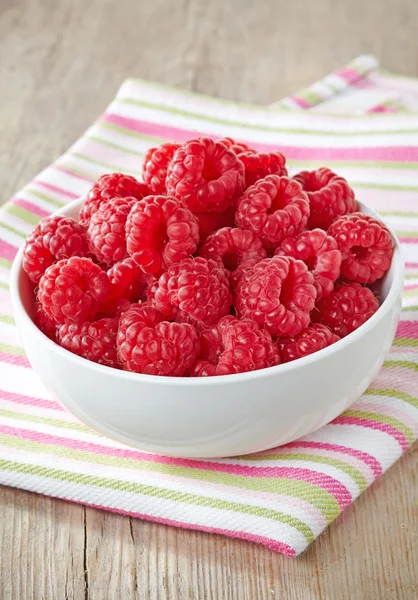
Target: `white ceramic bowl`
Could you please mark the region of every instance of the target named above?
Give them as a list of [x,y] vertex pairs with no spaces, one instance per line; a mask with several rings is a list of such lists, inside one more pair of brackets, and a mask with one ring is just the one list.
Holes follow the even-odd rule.
[[[49,340],[32,322],[33,306],[32,286],[22,268],[22,250],[16,255],[11,276],[11,293],[16,321],[29,361],[52,395],[80,420],[102,434],[133,447],[176,457],[218,457],[245,454],[270,448],[289,442],[315,430],[332,420],[354,402],[366,389],[380,368],[391,346],[400,314],[403,282],[403,264],[398,243],[394,235],[396,247],[390,271],[377,287],[381,300],[381,306],[371,319],[353,333],[330,347],[297,361],[254,372],[210,378],[173,378],[144,375],[120,371],[92,363],[71,353]],[[77,200],[57,212],[77,219],[82,200]],[[370,209],[361,205],[361,211],[378,218]]]

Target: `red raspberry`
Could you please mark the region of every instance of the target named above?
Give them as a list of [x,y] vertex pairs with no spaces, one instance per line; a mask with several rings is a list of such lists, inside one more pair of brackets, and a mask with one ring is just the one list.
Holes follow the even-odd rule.
[[148,186],[152,194],[165,194],[166,190],[166,179],[168,166],[172,159],[175,152],[182,144],[168,142],[154,148],[151,148],[146,152],[143,164],[143,180]]
[[258,153],[254,151],[249,151],[239,154],[239,159],[243,162],[245,169],[245,185],[246,189],[251,186],[257,181],[271,174],[282,176],[287,176],[288,174],[285,164],[285,157],[279,151],[275,151],[268,153]]
[[110,285],[107,274],[89,258],[72,257],[68,259],[63,259],[48,268],[40,280],[39,285],[38,297],[44,311],[47,315],[55,320],[57,324],[76,322],[84,322],[93,318],[99,305],[107,298],[110,290]]
[[[99,305],[95,318],[96,321],[101,319],[108,318],[118,318],[131,307],[131,302],[126,298],[119,298],[109,297],[107,300]],[[137,302],[141,305],[141,300]]]
[[345,279],[361,283],[372,283],[381,278],[390,267],[394,249],[394,243],[390,232],[383,223],[367,215],[358,212],[338,218],[330,227],[328,233],[335,238],[342,254],[341,274]]
[[244,188],[244,168],[242,163],[232,151],[228,150],[224,144],[203,137],[189,140],[176,151],[168,168],[166,182],[167,192],[177,197],[193,212],[222,212],[228,208],[235,205]]
[[40,302],[36,301],[35,304],[34,318],[34,322],[39,329],[49,338],[54,341],[56,341],[57,325],[54,320],[45,313]]
[[290,362],[321,350],[331,345],[340,339],[338,335],[334,334],[326,325],[319,324],[313,324],[294,337],[280,339],[278,345],[282,362]]
[[193,254],[196,250],[199,240],[198,222],[190,210],[184,207],[180,201],[170,196],[149,196],[143,200],[137,202],[130,212],[126,225],[126,239],[128,253],[144,272],[154,274],[159,273],[163,269]]
[[215,323],[223,316],[229,313],[232,298],[228,278],[228,272],[216,261],[210,260],[200,257],[186,259],[169,267],[167,271],[160,277],[155,293],[154,300],[155,307],[163,313],[166,318],[175,319],[179,321],[190,320],[197,323],[201,322],[209,326]]
[[250,230],[261,239],[266,248],[275,248],[285,237],[294,237],[305,227],[309,216],[309,203],[306,194],[297,182],[286,177],[280,177],[276,175],[269,175],[246,190],[239,202],[236,214],[236,221],[241,228]]
[[244,152],[253,151],[248,145],[242,142],[238,142],[233,139],[229,137],[219,139],[218,142],[224,144],[228,149],[232,151],[237,155],[238,155]]
[[97,210],[100,205],[115,197],[119,198],[132,197],[139,200],[148,195],[150,192],[147,186],[133,177],[122,173],[104,174],[96,181],[88,193],[80,212],[80,224],[87,228],[91,217]]
[[274,335],[283,336],[291,336],[296,335],[308,326],[310,321],[310,313],[314,306],[316,295],[313,276],[303,262],[289,257],[276,256],[261,261],[246,271],[239,281],[236,293],[236,308],[239,316],[251,318],[260,326]]
[[132,302],[137,302],[138,300],[145,301],[148,284],[152,278],[144,273],[140,267],[134,262],[132,258],[128,257],[123,260],[118,262],[111,267],[107,272],[112,289],[110,293],[113,298],[125,298]]
[[199,233],[201,242],[205,240],[209,235],[224,227],[233,227],[235,219],[235,207],[232,207],[221,213],[210,212],[202,213],[193,213],[198,220],[199,224]]
[[118,329],[118,318],[104,318],[95,322],[75,323],[66,323],[61,325],[58,329],[58,343],[67,350],[90,361],[113,368],[120,368],[117,357],[116,344],[116,340]]
[[310,216],[308,222],[308,229],[321,228],[326,230],[335,219],[340,216],[345,214],[354,212],[357,208],[354,192],[345,179],[327,168],[324,167],[317,170],[311,171],[303,171],[295,175],[293,179],[299,182],[308,195],[310,206]]
[[231,283],[235,286],[243,272],[243,268],[247,268],[255,264],[266,257],[266,252],[260,240],[250,231],[236,228],[225,227],[221,229],[209,236],[199,250],[199,254],[204,257],[222,261],[224,265],[231,273]]
[[125,228],[127,218],[132,207],[137,201],[132,197],[114,198],[102,204],[92,216],[90,220],[87,232],[89,238],[90,248],[92,252],[100,262],[110,266],[123,259],[127,256]]
[[329,295],[334,288],[334,283],[338,278],[340,274],[341,259],[341,253],[334,238],[321,229],[314,229],[314,230],[302,232],[295,238],[286,238],[282,243],[280,247],[276,249],[275,255],[289,256],[301,260],[306,264],[313,274],[315,279],[314,283],[317,290],[317,301],[323,297]]
[[196,330],[189,324],[171,323],[163,320],[163,316],[157,310],[145,305],[141,306],[133,305],[120,319],[117,344],[119,358],[125,370],[152,375],[175,376],[183,376],[194,363],[199,351],[199,339]]
[[45,270],[55,262],[60,259],[74,256],[87,256],[89,253],[88,242],[83,227],[70,217],[53,216],[43,218],[26,240],[23,259],[23,268],[33,282],[38,283]]
[[352,332],[364,323],[376,312],[379,307],[378,301],[371,290],[357,283],[340,283],[335,286],[334,291],[327,297],[322,299],[317,305],[311,315],[312,321],[316,323],[321,323],[328,326],[334,333],[341,337],[345,336]]
[[240,320],[226,315],[214,328],[202,332],[200,337],[201,349],[198,360],[191,370],[191,376],[201,376],[224,375],[252,371],[277,365],[280,361],[278,348],[267,331],[259,329],[255,323],[249,319]]

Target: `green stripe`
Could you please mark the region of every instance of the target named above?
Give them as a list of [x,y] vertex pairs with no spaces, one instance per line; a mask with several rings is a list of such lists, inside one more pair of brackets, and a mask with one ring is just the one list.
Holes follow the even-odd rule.
[[404,275],[404,279],[410,280],[414,279],[418,279],[418,270],[417,268],[417,272],[412,274],[408,274]]
[[[188,111],[173,105],[160,104],[148,101],[125,97],[118,97],[115,101],[122,104],[138,106],[144,108],[172,114],[227,126],[235,126],[241,129],[282,133],[288,133],[305,135],[326,136],[332,137],[336,136],[358,136],[381,135],[406,134],[414,134],[418,132],[418,129],[409,128],[394,130],[377,130],[351,131],[353,130],[341,131],[335,129],[327,131],[320,130],[263,124],[253,124],[246,121],[242,121],[231,119],[227,119],[216,116],[198,112]],[[323,99],[310,90],[307,90],[298,95],[314,104]]]
[[396,398],[406,402],[417,408],[418,408],[418,399],[404,392],[398,390],[387,388],[369,388],[365,393],[365,395],[375,395],[392,398]]
[[30,193],[32,195],[58,208],[62,208],[64,206],[65,202],[59,201],[49,196],[44,193],[32,188],[26,188],[26,191]]
[[245,456],[245,460],[253,461],[255,462],[267,460],[296,460],[312,462],[320,464],[325,464],[336,468],[350,476],[357,484],[362,492],[367,486],[366,480],[360,471],[344,461],[330,457],[319,456],[312,454],[301,454],[295,453],[289,454],[285,454],[274,454],[262,455],[264,454],[249,455]]
[[[0,266],[5,268],[10,269],[12,265],[12,262],[4,258],[0,257]],[[4,287],[8,290],[8,286],[6,284],[2,284],[2,287]]]
[[418,236],[418,231],[412,231],[399,230],[395,231],[396,235],[401,238],[417,238]]
[[[7,290],[9,290],[9,288],[8,284],[4,283],[0,281],[0,288]],[[2,260],[0,257],[0,265],[1,267],[1,262]]]
[[57,166],[62,168],[69,173],[89,180],[94,180],[97,178],[97,174],[90,174],[85,171],[66,164],[63,161],[58,165]]
[[384,216],[393,217],[413,218],[417,218],[418,216],[418,212],[410,212],[390,211],[378,211],[380,215]]
[[8,203],[2,208],[9,213],[32,225],[36,225],[39,221],[40,217],[12,203]]
[[166,139],[155,136],[151,136],[142,134],[138,132],[133,131],[121,126],[111,123],[101,121],[97,124],[100,128],[107,129],[111,131],[115,131],[128,137],[133,137],[136,139],[140,139],[144,141],[152,143],[154,145],[160,145],[168,141]]
[[393,342],[393,345],[399,347],[418,347],[418,339],[403,337],[398,337],[400,338],[395,338]]
[[414,443],[415,437],[412,431],[403,423],[397,419],[393,417],[388,416],[384,414],[358,410],[351,410],[349,409],[343,413],[343,416],[348,416],[368,419],[378,423],[384,423],[389,425],[402,432],[405,436],[410,444]]
[[125,153],[141,157],[144,157],[145,153],[133,150],[111,142],[109,141],[96,136],[85,136],[89,139],[102,145],[110,147],[116,149]]
[[52,426],[73,431],[77,431],[94,435],[99,437],[99,434],[87,427],[77,422],[66,421],[52,418],[20,413],[5,409],[0,409],[0,416],[7,417],[13,419]]
[[358,187],[368,189],[376,189],[394,191],[401,191],[406,192],[410,191],[414,192],[418,191],[418,186],[414,185],[402,185],[394,184],[378,183],[360,182],[356,182],[350,179],[350,185],[353,187]]
[[[70,458],[109,466],[126,468],[151,472],[156,472],[194,480],[216,483],[254,491],[262,491],[272,493],[282,493],[294,497],[305,499],[322,512],[330,523],[340,512],[340,506],[332,495],[318,486],[302,481],[281,478],[278,484],[278,478],[249,477],[210,470],[210,463],[207,470],[183,467],[172,464],[165,464],[148,461],[141,461],[117,457],[105,456],[99,454],[45,444],[45,451]],[[23,420],[34,421],[34,417],[27,418],[23,415],[9,411],[0,411],[0,415],[4,412],[11,413],[6,416]],[[45,424],[53,424],[54,419],[45,418]],[[56,421],[63,424],[56,426],[65,428],[67,424],[61,421]],[[26,441],[19,439],[16,443],[20,446]],[[93,433],[90,429],[86,431]],[[73,423],[69,425],[79,425]]]
[[0,227],[22,238],[26,238],[26,234],[21,232],[8,224],[4,223],[5,222],[0,222]]
[[389,368],[394,367],[398,367],[405,368],[418,372],[418,364],[415,363],[410,361],[398,360],[388,360],[384,362],[384,366]]
[[413,297],[418,295],[418,287],[417,289],[409,290],[403,292],[403,297]]
[[6,315],[0,315],[0,322],[2,322],[8,324],[14,325],[15,323],[13,317]]
[[141,171],[137,170],[126,170],[123,166],[104,162],[93,159],[85,155],[78,153],[72,153],[71,155],[79,159],[86,161],[86,162],[110,169],[111,171],[124,172],[131,174],[137,175],[141,175]]
[[[418,169],[418,162],[405,162],[383,161],[369,161],[371,160],[353,161],[333,160],[332,157],[327,159],[327,163],[332,163],[333,166],[366,168],[367,169],[374,168],[383,170],[388,169],[414,170]],[[310,165],[319,167],[323,166],[323,161],[319,160],[310,160],[308,161],[304,160],[292,159],[288,161],[288,165],[301,166]]]
[[402,312],[405,312],[418,311],[418,305],[414,305],[412,306],[404,307],[402,310]]
[[0,351],[2,352],[6,352],[13,355],[24,356],[26,356],[24,351],[22,348],[8,344],[0,343]]
[[[15,472],[32,474],[56,480],[115,490],[119,492],[139,494],[192,505],[208,507],[243,514],[248,514],[284,523],[296,529],[303,534],[308,543],[314,541],[314,535],[311,529],[302,521],[285,513],[266,508],[204,496],[200,496],[193,494],[139,483],[82,474],[34,465],[29,465],[0,459],[0,468]],[[47,451],[42,449],[42,443],[24,443],[31,449],[49,454],[56,454],[57,447],[49,447]],[[1,436],[3,444],[13,446],[6,438],[11,436]]]

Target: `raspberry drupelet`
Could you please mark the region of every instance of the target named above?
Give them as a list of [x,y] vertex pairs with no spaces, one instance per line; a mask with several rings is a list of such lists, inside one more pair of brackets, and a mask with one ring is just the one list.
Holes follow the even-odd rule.
[[43,309],[41,304],[38,300],[35,304],[34,317],[34,322],[39,329],[50,339],[53,341],[57,341],[57,325],[54,319],[46,314]]
[[294,337],[282,338],[278,341],[278,346],[280,353],[281,359],[283,363],[290,362],[321,350],[331,345],[340,339],[339,336],[334,333],[326,326],[318,323],[311,325]]
[[270,175],[258,181],[245,191],[238,204],[236,215],[236,222],[243,229],[248,229],[260,238],[266,248],[275,248],[287,237],[293,237],[303,230],[307,223],[309,215],[309,202],[306,194],[297,182],[288,178],[275,175]]
[[255,322],[249,319],[240,320],[234,317],[226,316],[213,328],[202,331],[200,335],[200,350],[199,357],[189,374],[197,377],[219,375],[225,375],[252,371],[277,365],[280,361],[278,347],[266,330],[260,330]]
[[83,227],[87,228],[92,216],[102,204],[113,198],[119,198],[132,197],[139,200],[151,193],[148,186],[131,176],[120,173],[104,174],[96,181],[88,193],[86,197],[80,212],[80,223]]
[[217,323],[219,319],[229,313],[232,299],[228,277],[228,271],[217,261],[199,257],[186,259],[169,267],[160,277],[154,293],[153,303],[158,310],[163,313],[165,317],[174,320],[196,323],[197,326],[204,325],[210,326]]
[[104,318],[97,321],[81,323],[66,323],[59,326],[58,331],[58,341],[61,346],[71,352],[86,359],[99,364],[115,368],[120,368],[117,357],[116,344],[116,339],[118,328],[118,318]]
[[227,137],[223,138],[218,140],[218,141],[226,146],[229,150],[233,151],[236,155],[239,155],[244,152],[253,151],[248,145],[243,142],[239,142],[230,137]]
[[152,280],[152,276],[146,275],[138,265],[134,262],[132,258],[128,257],[123,260],[116,263],[107,271],[108,276],[111,287],[110,295],[114,298],[125,298],[132,302],[145,301],[147,289],[149,284]]
[[38,297],[43,309],[47,316],[53,318],[57,324],[76,322],[75,323],[85,322],[94,318],[100,304],[107,299],[110,291],[110,283],[106,272],[88,258],[72,257],[68,259],[62,259],[48,268],[42,277],[39,283]]
[[338,278],[340,274],[341,262],[341,253],[338,247],[336,240],[321,229],[316,229],[303,232],[294,238],[286,238],[276,250],[274,255],[289,256],[301,260],[308,266],[314,276],[314,284],[317,290],[317,301],[330,294],[334,287],[334,283]]
[[290,257],[276,256],[270,259],[265,259],[248,269],[242,276],[238,284],[236,294],[236,308],[239,316],[250,318],[273,335],[279,336],[293,336],[298,334],[310,324],[310,314],[314,306],[317,292],[314,283],[314,277],[303,262]]
[[150,196],[136,203],[129,214],[126,224],[126,241],[128,253],[132,258],[142,269],[145,273],[158,274],[167,267],[191,255],[196,251],[199,240],[199,228],[197,218],[179,200],[171,196]]
[[55,262],[63,258],[68,258],[72,256],[89,256],[89,246],[85,231],[74,219],[68,217],[56,216],[52,216],[43,218],[28,237],[25,244],[23,259],[23,268],[33,283],[38,283],[45,270]]
[[146,305],[133,305],[120,319],[117,340],[118,357],[124,369],[135,372],[152,375],[175,376],[184,376],[194,363],[199,352],[200,347],[198,333],[192,325],[184,323],[172,323],[164,320],[163,315],[153,308]]
[[175,196],[194,212],[222,212],[230,207],[234,207],[244,188],[244,166],[237,156],[223,144],[208,138],[202,137],[189,140],[176,151],[168,167],[166,183],[167,193]]
[[390,231],[382,222],[362,213],[357,212],[339,218],[330,226],[328,233],[335,238],[342,255],[341,275],[347,280],[370,284],[383,277],[390,266],[394,250],[394,243]]
[[338,283],[329,296],[319,301],[312,313],[311,318],[314,323],[320,323],[326,325],[338,336],[344,337],[355,330],[368,320],[379,308],[379,304],[377,299],[369,288],[364,287],[358,283]]
[[257,181],[271,174],[281,176],[286,176],[288,175],[285,158],[279,151],[275,151],[267,153],[260,153],[253,151],[246,151],[238,155],[240,160],[243,162],[245,169],[245,185],[246,189],[251,186]]
[[172,159],[174,154],[181,144],[168,142],[156,147],[151,148],[146,152],[143,164],[143,169],[142,173],[144,182],[149,186],[150,193],[158,195],[166,194],[166,179],[168,166]]
[[357,208],[354,192],[345,179],[327,168],[323,167],[313,171],[303,171],[295,175],[293,179],[299,182],[308,195],[310,206],[310,216],[308,222],[308,229],[320,228],[326,230],[336,218],[342,215],[354,212]]

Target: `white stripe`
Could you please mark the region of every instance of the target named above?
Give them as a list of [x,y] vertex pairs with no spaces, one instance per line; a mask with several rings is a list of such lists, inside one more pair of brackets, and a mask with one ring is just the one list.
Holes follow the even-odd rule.
[[53,398],[47,391],[41,381],[32,369],[11,364],[0,362],[0,376],[1,388],[6,391],[49,400]]
[[401,347],[397,347],[400,352],[391,352],[388,357],[388,360],[398,361],[405,361],[412,362],[416,364],[418,363],[418,351],[408,350],[406,347],[404,352]]

